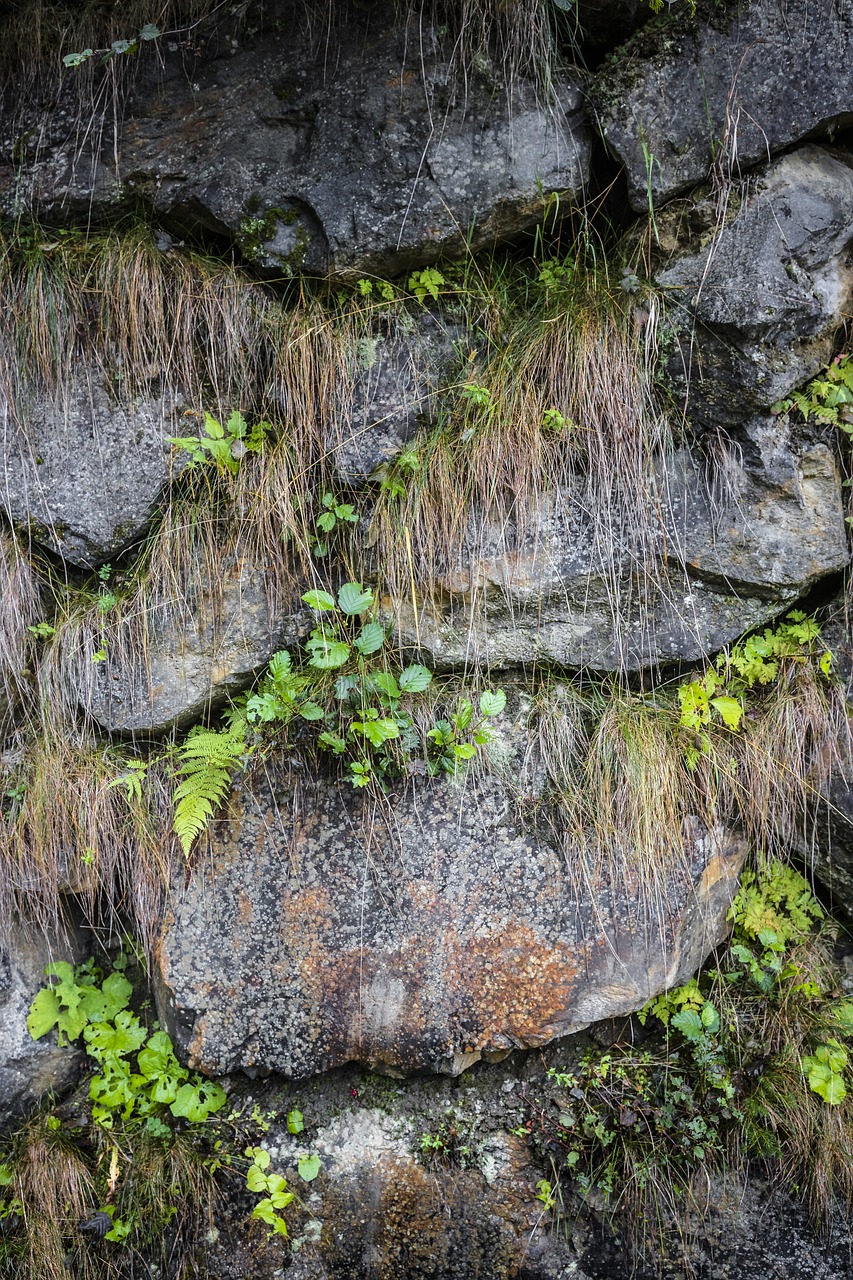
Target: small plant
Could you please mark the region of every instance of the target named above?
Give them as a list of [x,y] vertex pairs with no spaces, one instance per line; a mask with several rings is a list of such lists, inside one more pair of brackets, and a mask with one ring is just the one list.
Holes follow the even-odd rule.
[[771,413],[784,414],[796,410],[805,419],[836,426],[853,438],[853,354],[843,354],[836,357],[824,370],[820,376],[812,380],[802,392],[795,392],[772,406]]
[[[394,301],[396,294],[394,287],[389,281],[380,279],[373,281],[366,278],[362,278],[357,281],[358,294],[363,297],[369,297],[376,293],[382,301],[389,302]],[[409,289],[413,287],[410,280]],[[439,283],[445,283],[442,279]]]
[[294,1199],[294,1193],[287,1189],[287,1180],[281,1175],[270,1171],[271,1156],[269,1152],[261,1147],[250,1147],[245,1150],[245,1156],[251,1160],[246,1176],[247,1189],[264,1197],[253,1207],[252,1218],[264,1222],[270,1229],[269,1235],[277,1234],[283,1237],[288,1235],[287,1225],[280,1211],[287,1207]]
[[791,611],[783,622],[747,638],[722,654],[704,674],[680,685],[677,692],[680,710],[679,724],[694,735],[690,746],[685,749],[685,759],[693,769],[702,755],[710,751],[709,727],[716,721],[732,731],[740,729],[746,696],[757,687],[769,686],[778,678],[782,664],[813,664],[823,677],[830,677],[833,656],[820,645],[820,628],[813,617],[808,617],[801,611]]
[[183,848],[185,855],[189,855],[193,843],[224,799],[229,789],[233,770],[242,762],[247,752],[246,743],[239,722],[219,732],[199,726],[194,727],[177,749],[177,773],[181,778],[173,794],[174,811],[173,826]]
[[203,415],[193,414],[203,418],[204,434],[196,437],[166,437],[169,443],[190,455],[190,468],[212,462],[218,470],[236,475],[246,453],[260,453],[270,429],[269,422],[257,421],[250,430],[243,415],[235,410],[230,415],[224,427],[206,411]]
[[426,296],[430,296],[433,300],[438,301],[440,289],[447,284],[445,277],[436,268],[428,267],[411,274],[408,283],[408,288],[421,303],[425,302]]
[[78,66],[95,56],[100,56],[104,64],[116,56],[135,53],[138,49],[140,43],[150,42],[159,38],[162,34],[159,28],[153,23],[145,23],[136,37],[131,39],[122,39],[113,41],[109,48],[97,49],[88,48],[81,51],[64,55],[62,59],[64,65],[70,68]]
[[313,555],[319,559],[328,555],[330,548],[330,538],[335,532],[339,533],[344,525],[355,525],[358,521],[358,515],[353,505],[339,502],[333,493],[327,492],[322,495],[321,502],[322,510],[316,521],[316,527],[319,533],[309,538]]

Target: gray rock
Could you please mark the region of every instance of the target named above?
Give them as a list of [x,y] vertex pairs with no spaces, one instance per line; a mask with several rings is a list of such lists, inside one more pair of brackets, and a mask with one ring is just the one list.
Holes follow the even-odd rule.
[[280,25],[281,34],[266,34],[255,46],[199,66],[188,81],[181,54],[164,53],[167,79],[158,87],[138,88],[115,146],[111,127],[103,132],[103,147],[58,145],[0,186],[0,206],[30,207],[44,217],[97,216],[142,202],[173,228],[202,227],[235,240],[248,261],[277,276],[328,271],[338,277],[393,274],[512,235],[537,222],[555,191],[566,201],[583,198],[590,147],[578,87],[562,80],[555,110],[544,110],[530,82],[502,83],[499,63],[470,73],[462,102],[451,98],[447,58],[435,31],[413,18],[401,22],[392,8],[341,9],[328,41],[315,41],[300,5]]
[[439,393],[459,352],[456,345],[464,340],[468,331],[426,311],[406,326],[397,320],[390,332],[365,335],[353,355],[352,380],[328,437],[327,447],[332,450],[338,475],[344,483],[355,484],[365,479],[376,467],[392,458],[416,435],[420,419],[433,416]]
[[712,167],[725,178],[768,158],[769,153],[853,119],[853,96],[848,76],[838,73],[853,58],[853,5],[847,0],[816,5],[807,0],[752,0],[747,4],[730,4],[709,23],[679,14],[655,19],[598,72],[593,91],[600,127],[608,145],[625,166],[633,208],[646,211],[650,197],[656,204],[706,179]]
[[66,398],[37,397],[30,406],[17,406],[17,417],[8,402],[0,395],[0,427],[3,453],[0,504],[12,524],[25,530],[35,540],[73,564],[88,567],[103,563],[138,539],[153,518],[161,492],[172,474],[171,448],[165,439],[186,430],[179,421],[183,398],[172,390],[130,403],[110,393],[101,374],[93,368],[81,373]]
[[603,670],[640,668],[668,662],[697,660],[777,615],[824,576],[843,568],[849,561],[838,466],[823,442],[795,442],[783,420],[753,419],[741,432],[741,445],[730,449],[718,463],[718,486],[709,485],[703,464],[690,450],[679,451],[648,478],[646,542],[622,525],[619,494],[613,494],[609,522],[602,531],[602,510],[581,490],[560,492],[530,520],[528,528],[516,544],[503,526],[475,536],[460,556],[457,569],[438,578],[416,621],[410,603],[385,601],[388,618],[396,618],[401,644],[422,650],[429,665],[444,670],[472,665],[499,668],[545,660]]
[[732,221],[704,247],[688,251],[657,276],[657,283],[669,293],[682,335],[680,348],[668,366],[675,381],[685,392],[689,417],[703,426],[737,422],[758,409],[768,407],[811,376],[831,357],[836,331],[849,313],[853,287],[850,247],[853,242],[853,164],[818,147],[808,146],[773,163],[760,178],[740,187],[741,206]]
[[380,808],[329,783],[297,784],[268,764],[252,791],[241,787],[228,810],[213,826],[210,850],[175,886],[158,951],[161,1017],[188,1060],[210,1073],[276,1071],[299,1078],[355,1059],[397,1074],[425,1070],[458,1073],[480,1058],[503,1055],[516,1046],[540,1046],[601,1018],[639,1008],[653,995],[693,973],[724,930],[743,855],[740,842],[692,828],[684,833],[683,859],[663,872],[664,886],[657,895],[625,868],[624,877],[591,871],[595,887],[571,876],[564,855],[513,827],[511,796],[494,781],[466,777],[463,786],[412,783]]
[[245,687],[278,649],[286,647],[307,633],[310,625],[305,611],[279,614],[272,603],[262,568],[248,559],[241,559],[225,567],[216,583],[205,577],[202,569],[188,597],[154,605],[146,610],[146,630],[141,632],[136,611],[113,622],[108,618],[101,621],[105,661],[93,664],[89,653],[78,654],[72,668],[75,693],[84,709],[100,727],[114,733],[151,733],[157,735],[189,725]]
[[55,1032],[34,1042],[25,1023],[29,1007],[38,991],[46,982],[44,967],[53,960],[82,960],[81,940],[70,934],[62,938],[28,934],[18,924],[12,923],[4,929],[5,944],[0,947],[0,1126],[34,1105],[49,1089],[59,1093],[74,1081],[86,1056],[77,1046],[58,1047]]

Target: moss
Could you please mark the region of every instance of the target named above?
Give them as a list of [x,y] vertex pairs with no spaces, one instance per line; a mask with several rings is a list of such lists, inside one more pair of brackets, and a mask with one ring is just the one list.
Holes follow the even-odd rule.
[[[279,267],[288,275],[293,275],[302,267],[310,242],[310,236],[304,227],[299,225],[300,211],[295,206],[285,209],[279,206],[272,206],[261,212],[260,198],[255,194],[244,205],[244,215],[238,230],[238,242],[243,255],[248,261],[266,266],[274,264]],[[269,244],[275,239],[279,226],[296,227],[294,247],[286,253],[277,251]]]

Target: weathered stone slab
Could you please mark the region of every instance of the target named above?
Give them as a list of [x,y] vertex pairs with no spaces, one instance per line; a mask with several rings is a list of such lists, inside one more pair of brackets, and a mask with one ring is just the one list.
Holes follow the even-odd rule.
[[103,563],[139,538],[150,522],[172,471],[171,448],[166,437],[183,433],[180,414],[184,406],[181,395],[172,391],[129,402],[111,395],[100,372],[92,369],[80,372],[67,397],[37,396],[31,405],[19,406],[17,421],[6,399],[0,394],[0,429],[3,455],[0,482],[0,506],[12,524],[27,531],[32,538],[73,564],[88,568]]
[[598,73],[593,92],[601,128],[608,145],[625,166],[632,206],[640,211],[706,179],[713,163],[723,176],[731,176],[768,158],[768,154],[853,119],[853,97],[849,76],[840,71],[853,59],[853,5],[847,0],[816,4],[809,0],[753,0],[716,9],[712,22],[691,19],[682,13],[658,18],[631,40]]
[[853,294],[853,162],[812,145],[774,162],[759,179],[740,187],[741,207],[733,220],[703,246],[691,249],[656,276],[658,285],[668,292],[673,316],[682,333],[680,347],[668,364],[671,377],[685,391],[688,415],[701,425],[731,424],[769,406],[812,376],[831,357],[836,333],[850,311]]
[[472,536],[470,546],[461,550],[458,570],[439,577],[432,597],[424,600],[417,623],[408,602],[386,602],[388,616],[397,618],[400,642],[423,651],[429,664],[445,670],[470,665],[498,668],[546,660],[598,669],[636,669],[673,661],[695,661],[776,616],[822,577],[843,568],[849,561],[838,465],[823,442],[797,442],[778,418],[755,419],[746,425],[728,456],[723,483],[716,493],[699,458],[683,449],[648,476],[647,541],[622,525],[618,494],[614,497],[609,536],[602,536],[602,511],[590,514],[594,500],[570,491],[558,493],[532,517],[522,537],[508,549],[505,527]]
[[266,32],[254,45],[198,65],[188,80],[182,54],[164,50],[165,78],[159,86],[138,87],[117,141],[112,130],[90,130],[104,145],[56,145],[0,189],[3,207],[28,205],[43,217],[100,217],[142,203],[172,228],[202,228],[234,240],[249,263],[278,277],[304,272],[354,278],[371,273],[392,274],[513,235],[538,221],[554,192],[580,200],[587,180],[590,144],[578,86],[562,80],[554,110],[544,108],[532,83],[518,79],[503,85],[500,64],[473,70],[457,103],[449,87],[448,50],[420,16],[402,22],[392,7],[340,7],[326,40],[317,40],[301,4],[281,19],[278,34]]
[[664,871],[665,887],[656,897],[626,855],[624,875],[591,883],[572,875],[565,856],[513,826],[511,797],[497,783],[468,776],[463,785],[415,783],[379,808],[329,783],[301,784],[271,770],[252,792],[241,790],[214,829],[211,847],[186,879],[175,885],[159,949],[160,1009],[172,1035],[190,1061],[211,1073],[273,1070],[299,1078],[355,1059],[397,1073],[425,1070],[457,1073],[481,1057],[504,1053],[516,1046],[538,1046],[599,1019],[640,1008],[649,997],[692,974],[722,934],[743,855],[740,842],[697,829],[685,830],[683,860]]

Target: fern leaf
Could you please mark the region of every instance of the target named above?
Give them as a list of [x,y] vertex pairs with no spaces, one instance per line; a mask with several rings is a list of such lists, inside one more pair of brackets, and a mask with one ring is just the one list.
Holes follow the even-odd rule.
[[174,814],[173,828],[181,843],[184,853],[188,856],[194,841],[228,793],[232,771],[245,753],[245,742],[232,725],[227,731],[217,732],[197,727],[191,731],[178,750],[179,759],[178,772],[181,778],[173,793]]

